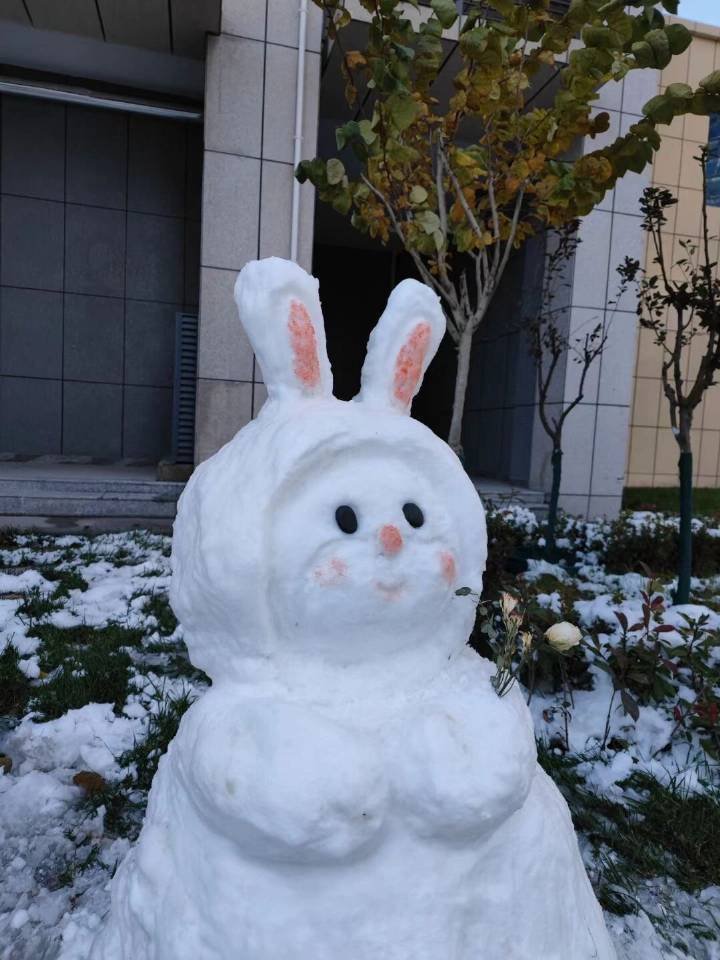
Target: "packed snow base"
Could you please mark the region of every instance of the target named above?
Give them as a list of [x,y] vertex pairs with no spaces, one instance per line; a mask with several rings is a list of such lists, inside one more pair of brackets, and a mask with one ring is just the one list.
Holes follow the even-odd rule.
[[409,279],[398,285],[370,338],[358,397],[349,403],[334,399],[317,282],[294,263],[273,258],[245,265],[235,286],[238,311],[264,375],[269,397],[259,416],[194,472],[180,500],[173,538],[171,603],[184,628],[191,661],[212,679],[212,687],[186,714],[153,783],[142,833],[111,882],[111,909],[90,952],[91,960],[278,960],[377,960],[476,960],[480,943],[486,960],[613,960],[615,955],[581,858],[567,805],[536,759],[531,717],[517,686],[501,699],[491,685],[492,666],[466,647],[475,618],[475,602],[458,588],[480,591],[487,550],[484,511],[471,481],[450,448],[408,412],[446,327],[438,298],[424,285]]
[[[200,696],[207,686],[187,662],[182,634],[167,617],[170,539],[148,534],[119,534],[94,538],[21,537],[0,551],[0,648],[11,642],[21,651],[20,665],[35,691],[49,680],[37,679],[47,642],[37,639],[43,625],[58,624],[62,631],[85,624],[94,632],[114,623],[133,632],[126,696],[120,704],[92,704],[65,711],[55,720],[13,713],[2,719],[0,752],[13,757],[12,771],[0,777],[0,957],[4,960],[32,960],[57,957],[63,942],[66,957],[87,950],[109,905],[108,880],[136,835],[147,792],[147,754],[157,750],[148,721],[185,693]],[[603,803],[607,797],[622,806],[635,800],[635,790],[622,786],[630,769],[651,769],[664,781],[681,773],[700,781],[708,773],[699,755],[687,763],[687,743],[672,736],[675,698],[641,709],[642,725],[617,710],[613,718],[613,745],[600,752],[609,697],[603,672],[597,671],[593,688],[576,701],[569,727],[573,753],[544,749],[542,754],[566,763],[573,773],[581,766],[589,795]],[[637,901],[631,912],[605,914],[620,960],[665,960],[671,958],[717,960],[720,931],[720,888],[709,885],[690,894],[661,872],[631,883]],[[597,550],[587,550],[579,573],[559,566],[524,581],[529,595],[554,608],[553,617],[580,621],[573,604],[593,600],[593,608],[583,607],[583,629],[589,629],[597,612],[605,632],[617,642],[620,627],[612,612],[620,600],[629,617],[640,615],[642,577],[608,573],[599,563]],[[544,744],[563,739],[558,694],[535,694],[532,705],[537,735]],[[489,518],[520,534],[524,542],[537,544],[541,534],[532,515],[516,508],[491,513]],[[604,887],[608,857],[614,857],[592,833],[591,837],[580,834],[581,848],[593,882]],[[89,796],[72,778],[83,769],[99,772],[106,780],[106,790]],[[695,582],[696,593],[708,595],[707,612],[714,617],[720,606],[720,581]],[[37,596],[54,599],[51,610],[37,610],[38,619],[17,611]],[[608,525],[591,525],[594,544],[608,542]],[[669,579],[662,587],[669,602],[673,585]],[[64,580],[80,582],[61,595]],[[674,745],[654,759],[655,747]],[[117,762],[124,753],[128,768]]]

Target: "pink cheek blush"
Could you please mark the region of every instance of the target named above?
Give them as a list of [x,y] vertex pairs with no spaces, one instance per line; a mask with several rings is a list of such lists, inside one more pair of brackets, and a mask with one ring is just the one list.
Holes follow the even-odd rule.
[[456,581],[456,564],[454,556],[449,552],[443,552],[440,556],[442,575],[446,582],[451,585]]
[[294,372],[301,384],[310,392],[315,392],[320,384],[320,370],[315,330],[306,307],[298,301],[292,301],[290,306],[288,326],[294,359]]
[[316,568],[313,572],[313,576],[318,585],[325,587],[330,587],[338,585],[346,578],[348,570],[347,564],[340,557],[332,557],[324,564]]

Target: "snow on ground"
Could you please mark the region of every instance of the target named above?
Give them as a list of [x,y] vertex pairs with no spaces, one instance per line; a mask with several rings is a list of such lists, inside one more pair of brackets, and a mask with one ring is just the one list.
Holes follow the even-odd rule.
[[[169,574],[169,538],[138,532],[95,537],[20,537],[0,554],[0,653],[11,645],[19,652],[19,682],[28,684],[30,699],[21,711],[4,716],[0,700],[0,960],[48,960],[88,943],[106,908],[108,880],[136,834],[147,785],[160,748],[151,740],[174,705],[205,690],[203,680],[186,661],[181,629],[174,622],[166,602]],[[678,716],[671,703],[640,705],[635,720],[615,700],[607,718],[614,685],[608,673],[592,663],[585,689],[573,689],[572,704],[563,709],[564,694],[539,685],[530,700],[538,737],[560,756],[557,745],[567,733],[576,771],[593,795],[623,803],[628,795],[623,785],[630,775],[642,770],[664,784],[681,778],[689,791],[703,792],[718,768],[704,756],[697,736],[678,737]],[[669,877],[647,876],[634,890],[636,909],[623,915],[606,913],[620,960],[720,960],[720,871],[716,884],[690,894]],[[632,623],[642,615],[644,580],[639,574],[607,572],[598,562],[597,545],[607,533],[603,525],[590,525],[587,553],[575,568],[534,560],[523,580],[542,614],[553,619],[570,619],[611,647],[619,640],[618,610]],[[56,683],[59,697],[72,695],[57,680],[64,669],[70,687],[92,669],[84,659],[83,629],[92,641],[103,636],[128,679],[119,702],[80,702],[51,716],[32,712],[33,698],[46,685]],[[664,623],[682,630],[692,620],[707,616],[706,631],[720,630],[720,578],[694,584],[702,594],[719,602],[681,608],[670,605],[671,584],[664,584]],[[78,631],[77,666],[57,667],[53,652],[53,628]],[[540,539],[531,513],[505,508],[504,517],[530,539]],[[582,834],[580,843],[593,881],[600,875],[600,851]],[[99,793],[73,780],[81,770],[98,775]],[[669,644],[683,644],[682,634],[666,629],[662,638]],[[2,775],[2,754],[13,762],[10,771]],[[709,648],[708,658],[720,659],[720,645]],[[683,693],[683,675],[677,674],[678,697]],[[122,630],[118,635],[101,633],[108,627]],[[49,713],[58,700],[43,702]],[[630,523],[643,525],[644,519],[636,515]]]

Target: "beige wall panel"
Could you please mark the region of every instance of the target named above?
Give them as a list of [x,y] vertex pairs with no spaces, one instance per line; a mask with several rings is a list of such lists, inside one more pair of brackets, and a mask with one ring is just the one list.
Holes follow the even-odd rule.
[[629,472],[639,474],[650,474],[654,473],[654,467],[657,433],[656,428],[642,427],[632,427],[631,431],[629,465]]
[[706,394],[704,407],[703,428],[710,429],[720,430],[720,383],[716,383]]
[[682,146],[682,153],[680,177],[680,186],[687,188],[698,190],[702,190],[702,179],[701,166],[697,159],[700,153],[701,147],[705,145],[706,141],[702,143],[699,141],[687,139],[687,129]]
[[717,477],[718,467],[718,460],[720,453],[720,431],[703,430],[699,432],[701,438],[697,460],[698,466],[698,475],[706,477]]
[[696,87],[700,81],[714,71],[716,44],[707,38],[695,37],[691,46],[686,53],[690,53],[687,81],[691,86]]
[[655,455],[655,467],[654,472],[657,474],[668,474],[676,471],[679,454],[679,449],[671,430],[663,429],[658,431]]
[[658,422],[658,411],[660,400],[661,385],[659,379],[638,378],[636,382],[632,419],[633,426],[641,426],[656,427]]
[[682,152],[682,145],[681,141],[667,137],[663,142],[661,150],[656,155],[654,166],[654,182],[674,187],[679,184]]

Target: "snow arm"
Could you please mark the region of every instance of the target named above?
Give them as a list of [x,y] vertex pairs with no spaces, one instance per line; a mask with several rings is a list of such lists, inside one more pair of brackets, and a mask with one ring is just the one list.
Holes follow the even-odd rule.
[[213,829],[229,837],[251,855],[263,859],[308,862],[345,858],[371,845],[382,824],[388,792],[376,752],[369,741],[307,710],[290,704],[265,701],[238,703],[210,693],[197,704],[198,709],[181,731],[184,744],[174,751],[173,761],[181,781],[199,816]]

